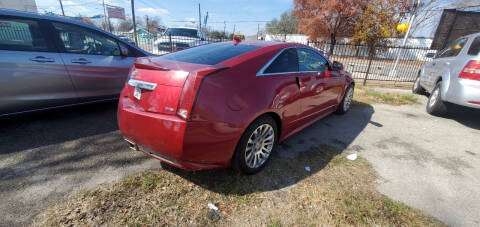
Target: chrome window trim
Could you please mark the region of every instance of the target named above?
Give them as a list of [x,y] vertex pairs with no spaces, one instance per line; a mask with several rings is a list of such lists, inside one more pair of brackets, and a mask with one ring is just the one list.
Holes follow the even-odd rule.
[[[318,53],[316,53],[316,51],[309,48],[303,47],[294,46],[292,47],[288,47],[284,48],[281,50],[273,57],[257,72],[256,76],[262,76],[277,75],[288,74],[307,73],[318,73],[323,71],[300,71],[288,72],[268,73],[264,73],[265,70],[276,60],[278,56],[282,54],[285,50],[294,48],[295,49],[298,51],[298,49],[305,49],[313,52],[318,55],[326,61],[327,65],[325,65],[327,70],[325,71],[328,71],[328,65],[329,63],[327,59],[320,54]],[[298,56],[297,59],[298,61]]]

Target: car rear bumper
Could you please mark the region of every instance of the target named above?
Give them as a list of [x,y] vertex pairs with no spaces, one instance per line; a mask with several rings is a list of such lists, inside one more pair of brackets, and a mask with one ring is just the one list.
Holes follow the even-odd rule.
[[224,165],[213,163],[204,163],[192,161],[191,157],[188,156],[189,152],[184,152],[183,146],[187,122],[176,115],[171,115],[146,112],[135,107],[128,98],[121,98],[119,102],[118,111],[118,122],[120,130],[132,149],[142,152],[152,157],[174,166],[187,170],[196,170],[223,167]]
[[445,101],[464,106],[474,108],[480,109],[480,81],[464,79],[459,79],[456,81],[452,81],[446,92],[444,96]]

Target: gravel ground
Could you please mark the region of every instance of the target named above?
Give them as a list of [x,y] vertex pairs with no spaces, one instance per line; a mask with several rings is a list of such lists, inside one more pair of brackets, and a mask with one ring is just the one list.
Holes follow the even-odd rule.
[[[449,225],[462,226],[478,226],[480,222],[480,130],[479,111],[466,110],[458,111],[455,117],[441,118],[430,116],[425,111],[425,100],[422,96],[422,104],[404,106],[374,105],[359,105],[343,116],[333,115],[323,119],[284,142],[279,148],[279,155],[295,157],[298,153],[320,144],[327,144],[341,148],[347,153],[356,153],[370,161],[381,178],[378,182],[378,190],[396,200],[400,200],[411,206],[421,209]],[[113,181],[142,170],[160,168],[159,162],[140,153],[131,151],[123,142],[116,123],[116,103],[103,103],[19,116],[0,120],[0,204],[0,226],[15,226],[28,224],[37,213],[46,206],[62,201],[80,190],[88,189],[100,184]]]

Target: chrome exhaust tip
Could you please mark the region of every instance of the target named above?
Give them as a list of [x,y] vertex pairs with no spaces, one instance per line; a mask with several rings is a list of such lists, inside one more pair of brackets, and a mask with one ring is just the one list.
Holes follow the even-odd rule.
[[132,142],[124,138],[124,139],[127,143],[128,144],[130,149],[137,151],[135,143]]

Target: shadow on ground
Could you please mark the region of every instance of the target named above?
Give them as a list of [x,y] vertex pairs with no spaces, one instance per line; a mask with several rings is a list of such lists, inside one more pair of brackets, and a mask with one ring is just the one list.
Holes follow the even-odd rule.
[[465,126],[473,129],[480,130],[480,109],[466,108],[468,107],[458,106],[453,106],[453,107],[449,109],[449,113],[447,117],[446,118],[454,120]]
[[16,116],[0,119],[0,185],[0,226],[28,224],[33,216],[50,203],[60,201],[80,189],[89,188],[101,183],[119,179],[123,176],[147,169],[152,162],[158,166],[158,162],[138,152],[131,151],[123,141],[117,126],[116,115],[116,102],[108,102]]
[[117,101],[99,103],[45,111],[29,113],[0,118],[0,148],[0,155],[23,150],[30,149],[77,139],[94,135],[115,131],[118,129],[116,117]]
[[[286,140],[278,146],[276,151],[272,156],[270,161],[260,173],[250,176],[246,176],[236,173],[230,169],[219,169],[193,172],[189,172],[165,165],[163,165],[164,169],[174,173],[206,189],[216,192],[226,194],[243,195],[258,192],[268,191],[280,189],[291,186],[317,172],[322,170],[335,156],[344,152],[360,152],[364,149],[359,146],[349,146],[369,123],[376,127],[382,127],[382,124],[370,121],[374,111],[373,107],[364,103],[356,103],[348,113],[344,115],[331,115],[317,122]],[[305,167],[309,167],[311,171],[307,171]]]

